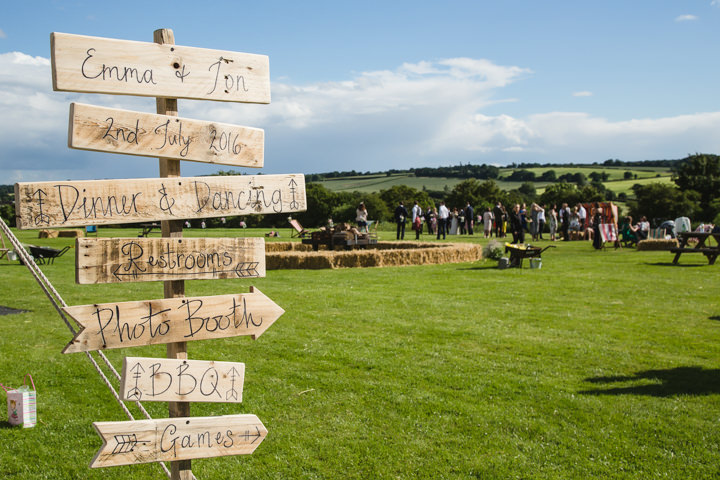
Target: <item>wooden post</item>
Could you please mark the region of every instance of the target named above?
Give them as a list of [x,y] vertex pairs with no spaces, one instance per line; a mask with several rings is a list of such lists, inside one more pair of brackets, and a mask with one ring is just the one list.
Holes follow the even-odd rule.
[[[193,480],[194,477],[191,470],[191,460],[171,461],[171,480]],[[160,177],[180,177],[180,161],[161,157],[159,161],[159,169]],[[177,98],[156,98],[156,110],[158,114],[176,116],[178,115]],[[164,281],[164,298],[171,298],[183,297],[185,293],[185,280]],[[162,237],[182,237],[183,224],[181,220],[161,221]],[[167,344],[167,359],[187,359],[187,342],[178,342]],[[169,402],[169,418],[190,417],[190,402]],[[153,33],[155,43],[175,45],[173,30],[169,29],[158,29]]]

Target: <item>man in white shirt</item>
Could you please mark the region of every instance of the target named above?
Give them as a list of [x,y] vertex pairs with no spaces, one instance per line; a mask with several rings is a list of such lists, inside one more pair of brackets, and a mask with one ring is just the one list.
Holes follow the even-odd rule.
[[449,216],[449,210],[445,205],[444,201],[440,201],[440,206],[438,212],[438,226],[437,239],[440,239],[441,232],[443,240],[446,238],[447,224]]
[[587,212],[585,208],[583,207],[582,203],[578,203],[578,215],[580,226],[581,231],[584,232],[586,229],[586,222]]
[[416,235],[416,240],[419,240],[422,228],[422,223],[417,221],[418,217],[422,217],[422,209],[416,200],[413,207],[411,211],[413,229],[415,229]]

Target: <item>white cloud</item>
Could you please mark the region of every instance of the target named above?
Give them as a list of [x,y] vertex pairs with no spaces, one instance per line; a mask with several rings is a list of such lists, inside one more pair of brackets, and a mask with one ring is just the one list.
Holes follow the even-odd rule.
[[711,6],[720,6],[720,0],[712,0],[711,2]]
[[696,16],[691,14],[685,14],[679,16],[675,18],[675,21],[678,22],[693,21],[698,20],[699,17]]
[[[249,105],[202,101],[179,101],[180,116],[262,128],[266,129],[265,173],[307,173],[351,169],[365,171],[428,165],[443,165],[451,162],[500,163],[515,161],[594,161],[609,158],[635,159],[677,158],[694,151],[720,151],[720,111],[668,117],[611,121],[581,112],[543,112],[523,115],[489,114],[513,98],[504,98],[505,87],[520,80],[532,81],[531,70],[516,66],[502,66],[483,59],[457,58],[404,64],[393,70],[362,72],[347,80],[301,85],[272,81],[273,102],[269,105]],[[158,175],[156,159],[69,150],[66,143],[69,102],[74,101],[153,113],[154,99],[124,96],[87,95],[52,91],[49,60],[14,52],[0,55],[0,169],[6,173],[3,182],[64,179],[150,177]],[[230,168],[184,162],[183,175],[190,176]],[[592,92],[579,91],[572,95],[587,96]]]
[[8,38],[7,37],[7,36],[5,32],[1,29],[0,30],[0,39]]
[[577,97],[589,97],[593,96],[593,93],[589,91],[578,91],[572,93],[572,96]]

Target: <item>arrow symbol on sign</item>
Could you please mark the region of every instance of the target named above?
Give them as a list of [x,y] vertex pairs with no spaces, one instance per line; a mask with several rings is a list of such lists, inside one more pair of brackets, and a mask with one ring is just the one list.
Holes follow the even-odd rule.
[[231,379],[231,386],[230,390],[226,393],[226,400],[233,398],[234,400],[238,400],[238,395],[237,391],[235,387],[235,379],[241,375],[234,366],[229,372]]
[[296,210],[299,209],[299,204],[296,200],[296,186],[298,185],[292,177],[289,183],[290,189],[290,190],[292,197],[289,208],[292,210]]
[[234,271],[238,277],[255,277],[259,276],[257,269],[259,262],[239,262],[235,268]]
[[135,269],[128,273],[118,273],[124,265],[118,265],[112,272],[113,276],[119,281],[123,281],[125,277],[132,277],[132,279],[136,279],[140,277],[145,277],[160,276],[164,277],[169,276],[182,276],[186,278],[193,276],[202,276],[206,275],[210,272],[215,276],[220,273],[235,273],[238,277],[242,278],[259,277],[260,275],[257,269],[259,262],[240,262],[232,270],[217,270],[213,267],[211,271],[185,272],[169,272],[165,271],[151,272],[142,272]]
[[131,452],[133,452],[135,447],[139,444],[146,444],[151,443],[146,441],[144,442],[138,442],[136,434],[128,434],[126,435],[116,435],[113,437],[116,443],[116,444],[111,453],[113,455]]
[[142,395],[142,391],[138,387],[138,382],[145,370],[140,363],[137,363],[131,370],[132,373],[134,373],[133,377],[135,380],[135,384],[133,388],[129,390],[126,396],[127,400],[141,400]]

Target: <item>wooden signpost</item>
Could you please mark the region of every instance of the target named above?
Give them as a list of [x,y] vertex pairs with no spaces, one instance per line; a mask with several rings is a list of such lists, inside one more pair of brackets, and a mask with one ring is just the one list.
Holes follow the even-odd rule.
[[166,280],[246,278],[265,277],[265,260],[264,239],[260,238],[78,238],[76,242],[76,283],[81,284],[112,283]]
[[263,168],[264,158],[264,131],[261,129],[161,115],[100,107],[76,103],[71,103],[70,110],[69,146],[73,148],[105,152],[147,156],[158,155],[163,157],[226,165]]
[[122,400],[143,401],[219,402],[232,403],[241,403],[245,368],[244,363],[130,357],[125,357],[123,364],[121,383],[121,396]]
[[20,229],[97,225],[168,220],[182,220],[237,215],[287,213],[306,210],[304,175],[296,174],[282,175],[190,177],[146,179],[19,183],[15,183],[16,213]]
[[185,297],[185,279],[255,278],[265,276],[264,239],[240,238],[182,238],[183,222],[188,219],[297,212],[306,210],[304,175],[180,177],[180,159],[235,166],[263,167],[264,161],[264,132],[260,129],[177,117],[177,98],[253,103],[270,103],[269,61],[264,55],[176,46],[171,29],[154,31],[154,43],[139,42],[56,33],[51,34],[52,77],[54,90],[156,97],[156,115],[80,104],[71,104],[68,145],[73,148],[115,153],[159,156],[160,178],[146,179],[19,183],[15,185],[16,213],[20,229],[161,221],[162,238],[112,238],[78,239],[76,245],[76,282],[82,284],[164,280],[164,299],[74,306],[64,308],[82,327],[63,352],[70,353],[154,344],[167,344],[167,359],[128,357],[124,360],[120,394],[123,400],[167,401],[170,419],[93,423],[104,442],[90,467],[170,461],[172,480],[193,480],[190,459],[252,453],[268,432],[255,414],[190,418],[190,402],[241,402],[244,377],[243,363],[188,360],[187,341],[240,336],[258,337],[285,311],[252,286],[249,294]]
[[51,33],[51,58],[54,90],[63,91],[222,101],[250,103],[270,103],[269,60],[267,56],[235,52],[178,46],[174,42],[150,43],[58,33]]
[[173,298],[140,301],[97,304],[65,307],[64,311],[81,325],[81,329],[62,352],[69,353],[150,345],[244,336],[258,338],[284,313],[283,309],[257,289],[250,286],[250,293],[244,294]]
[[265,438],[267,430],[256,415],[228,415],[226,416],[174,418],[170,419],[116,422],[94,422],[93,424],[104,443],[89,466],[93,468],[162,461],[174,461],[188,459],[235,455],[251,454]]

